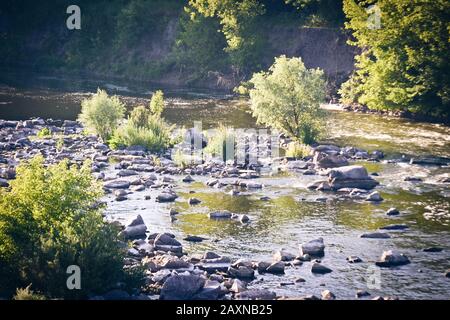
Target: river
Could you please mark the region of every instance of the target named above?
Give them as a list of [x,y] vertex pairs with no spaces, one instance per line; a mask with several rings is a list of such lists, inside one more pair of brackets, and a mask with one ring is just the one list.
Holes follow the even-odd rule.
[[[124,220],[141,213],[150,232],[169,231],[181,239],[188,234],[204,236],[210,240],[195,244],[182,242],[188,253],[199,253],[210,250],[232,257],[269,260],[274,250],[284,248],[297,255],[299,244],[320,236],[325,239],[326,253],[322,262],[334,270],[330,274],[318,276],[311,273],[307,262],[302,266],[286,269],[286,275],[261,275],[249,286],[269,288],[280,295],[297,296],[308,294],[320,295],[321,290],[329,289],[340,299],[354,298],[356,290],[367,290],[373,295],[394,296],[404,299],[450,299],[450,279],[444,277],[444,271],[450,268],[450,186],[439,182],[439,178],[450,174],[449,167],[411,165],[407,162],[383,161],[378,163],[360,162],[371,172],[378,172],[381,185],[377,188],[385,200],[378,204],[361,201],[339,199],[331,193],[320,193],[306,189],[306,185],[315,178],[294,173],[263,177],[259,181],[265,185],[263,190],[232,196],[221,190],[204,186],[207,177],[196,177],[193,184],[180,184],[175,188],[180,197],[174,204],[161,204],[143,199],[142,194],[136,193],[130,196],[129,201],[115,202],[112,196],[106,197],[109,204],[107,212],[110,217]],[[80,109],[80,101],[99,87],[119,96],[130,107],[147,102],[154,88],[140,84],[118,84],[110,81],[90,80],[90,81],[48,77],[25,77],[5,73],[0,78],[0,119],[20,120],[35,117],[75,120]],[[349,145],[368,150],[382,150],[388,160],[414,156],[450,157],[450,128],[443,125],[417,122],[401,119],[329,110],[329,122],[326,142],[344,146]],[[246,101],[221,92],[164,88],[167,104],[164,115],[169,122],[182,126],[191,127],[194,121],[202,121],[203,128],[215,127],[220,123],[239,128],[257,127],[249,112]],[[394,249],[406,254],[412,263],[402,267],[387,269],[374,268],[373,264],[386,249]],[[233,221],[211,221],[204,214],[216,209],[248,214],[252,223],[242,224]],[[410,226],[405,231],[390,231],[391,239],[363,239],[358,236],[386,225],[399,223]],[[167,213],[172,206],[181,212],[176,222],[172,223]],[[187,202],[193,190],[202,203],[197,206],[189,206]],[[345,258],[351,255],[358,255],[364,263],[349,264]],[[396,207],[402,214],[389,218],[385,213],[389,207]],[[442,253],[423,252],[422,249],[434,246],[443,248]],[[404,182],[405,176],[420,176],[421,182]],[[144,191],[155,199],[157,190]],[[305,282],[297,284],[293,281],[298,277],[305,278]],[[377,281],[372,286],[367,282],[375,277]],[[270,197],[269,201],[260,200],[261,195]]]

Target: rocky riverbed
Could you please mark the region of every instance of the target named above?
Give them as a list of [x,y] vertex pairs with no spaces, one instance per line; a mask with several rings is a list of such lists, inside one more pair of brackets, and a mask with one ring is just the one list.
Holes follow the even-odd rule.
[[[450,282],[448,278],[450,244],[449,183],[449,159],[442,157],[403,157],[384,159],[383,150],[367,151],[351,146],[317,145],[313,156],[300,160],[284,158],[266,159],[250,167],[216,160],[185,168],[178,167],[167,155],[152,155],[139,148],[114,151],[93,136],[84,134],[81,125],[75,121],[45,120],[39,118],[22,121],[0,121],[0,187],[8,187],[8,181],[15,178],[15,167],[22,161],[41,153],[49,164],[68,158],[75,164],[91,159],[93,175],[105,186],[106,220],[122,225],[122,235],[131,242],[126,263],[130,267],[141,265],[147,270],[146,287],[131,296],[119,288],[93,299],[333,299],[450,298]],[[39,138],[36,134],[47,127],[53,135]]]

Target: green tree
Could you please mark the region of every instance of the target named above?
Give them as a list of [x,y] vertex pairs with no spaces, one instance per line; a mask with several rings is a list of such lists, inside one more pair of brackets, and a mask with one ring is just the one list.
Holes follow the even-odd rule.
[[[448,55],[450,51],[449,32],[449,21],[450,3],[446,0],[397,0],[364,1],[344,0],[344,7],[345,14],[349,20],[346,24],[346,28],[352,30],[355,41],[351,43],[361,48],[362,52],[356,59],[357,70],[348,82],[343,85],[340,91],[344,103],[351,103],[355,102],[367,106],[372,109],[385,109],[409,111],[435,115],[449,116],[450,93],[448,72],[450,69]],[[379,19],[380,24],[376,25],[374,19]]]
[[109,97],[106,91],[98,89],[97,93],[92,96],[91,98],[83,100],[81,104],[82,108],[79,117],[79,121],[84,125],[86,129],[100,136],[105,142],[109,139],[118,126],[120,121],[124,118],[125,108],[117,96]]
[[253,116],[257,118],[257,122],[279,130],[302,143],[311,144],[318,138],[323,131],[324,123],[324,113],[320,107],[320,103],[324,102],[325,98],[325,82],[322,71],[318,69],[307,69],[300,58],[288,58],[282,56],[275,59],[274,63],[270,68],[268,72],[262,72],[254,74],[250,82],[254,87],[250,91],[250,99]]

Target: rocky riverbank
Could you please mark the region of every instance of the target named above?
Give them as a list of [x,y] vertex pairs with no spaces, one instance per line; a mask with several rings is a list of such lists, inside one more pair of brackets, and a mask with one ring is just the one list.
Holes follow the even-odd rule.
[[[383,151],[368,152],[354,147],[340,147],[332,145],[319,145],[314,148],[314,155],[300,160],[286,158],[268,159],[250,167],[229,162],[211,161],[188,167],[180,167],[166,155],[150,154],[140,148],[112,151],[96,137],[84,134],[82,126],[75,121],[32,119],[24,121],[0,121],[0,187],[8,187],[8,181],[15,178],[15,167],[22,161],[39,154],[43,155],[48,163],[54,163],[66,158],[77,165],[90,158],[93,174],[103,184],[106,198],[116,202],[126,202],[132,196],[151,197],[146,191],[151,189],[157,203],[162,204],[177,202],[180,198],[175,189],[178,184],[190,184],[206,176],[205,186],[227,192],[231,196],[250,194],[256,190],[265,190],[261,177],[279,172],[293,172],[316,180],[307,186],[313,192],[317,192],[317,202],[327,194],[352,201],[382,202],[383,198],[379,191],[378,172],[371,172],[354,161],[373,163],[383,161]],[[320,237],[312,238],[303,243],[298,243],[298,251],[279,250],[265,259],[243,259],[207,251],[202,254],[191,254],[185,250],[186,244],[211,241],[203,237],[186,235],[183,239],[176,239],[176,235],[166,232],[149,233],[143,217],[136,213],[131,221],[124,223],[112,220],[121,226],[123,238],[132,243],[131,248],[122,243],[127,252],[126,267],[144,266],[146,273],[146,285],[142,290],[131,295],[119,288],[92,299],[279,299],[283,298],[312,299],[332,299],[340,297],[333,293],[333,288],[323,288],[321,295],[279,296],[269,288],[254,288],[252,284],[261,280],[267,273],[282,276],[290,269],[308,268],[312,274],[320,276],[333,273],[334,266],[322,261],[329,249],[328,244]],[[403,253],[386,249],[379,253],[379,260],[370,264],[379,268],[400,267],[414,262],[414,258]],[[209,219],[234,221],[243,224],[252,224],[252,216],[226,210],[217,210],[205,213]],[[448,167],[449,159],[439,158],[404,158],[397,160],[389,160],[428,166]],[[407,229],[408,225],[390,224],[376,232],[360,234],[362,239],[390,239],[389,231]],[[357,255],[345,257],[348,264],[357,264],[363,261]],[[188,200],[189,207],[199,205],[202,201],[193,194]],[[382,298],[370,296],[370,292],[357,291],[354,298]],[[175,222],[178,215],[183,213],[172,208],[166,214]],[[420,183],[420,177],[410,176],[404,179],[409,183]],[[395,207],[386,212],[387,217],[402,214]],[[449,175],[442,175],[438,183],[446,184],[450,183]],[[45,136],[40,134],[45,127],[52,134]],[[302,283],[304,279],[299,277],[293,281],[294,285]],[[281,282],[285,285],[293,285],[288,281]],[[441,281],[449,281],[444,277],[445,269]]]

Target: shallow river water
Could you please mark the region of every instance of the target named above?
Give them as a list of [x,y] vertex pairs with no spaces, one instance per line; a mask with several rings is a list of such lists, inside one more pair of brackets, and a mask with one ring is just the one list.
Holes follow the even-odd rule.
[[[376,178],[381,184],[377,188],[385,200],[378,204],[361,201],[339,199],[332,193],[309,191],[305,185],[318,178],[293,172],[257,179],[265,185],[262,190],[241,193],[238,197],[227,194],[228,189],[218,189],[205,186],[206,177],[194,176],[195,183],[181,183],[181,176],[173,177],[179,182],[175,189],[180,196],[174,204],[159,204],[154,201],[158,191],[152,189],[130,195],[129,201],[115,202],[112,197],[107,197],[110,218],[126,220],[140,213],[151,232],[172,232],[180,239],[188,235],[201,235],[209,240],[194,244],[182,241],[186,252],[199,253],[209,250],[235,258],[242,257],[257,260],[270,260],[274,250],[283,248],[298,255],[299,244],[318,237],[324,237],[326,248],[322,263],[334,270],[330,274],[317,276],[311,273],[309,261],[298,267],[286,268],[286,275],[261,275],[249,286],[269,288],[280,295],[297,296],[312,294],[319,296],[321,291],[328,289],[335,293],[338,299],[354,298],[356,290],[368,290],[373,297],[377,295],[424,299],[450,299],[450,280],[443,275],[450,266],[450,185],[437,182],[439,177],[450,176],[450,167],[411,165],[407,162],[383,162],[377,163],[361,162],[368,170],[380,174]],[[344,146],[349,145],[368,150],[382,150],[388,160],[420,155],[450,157],[450,128],[442,125],[413,122],[407,120],[329,110],[329,136],[323,141]],[[35,78],[25,81],[4,74],[0,79],[0,119],[24,119],[36,116],[47,118],[75,119],[80,109],[79,102],[99,87],[120,95],[129,107],[146,102],[151,90],[138,85],[121,86],[102,81],[79,81],[57,78]],[[166,89],[168,105],[164,115],[170,123],[191,127],[194,121],[202,121],[204,128],[210,128],[222,123],[239,128],[257,127],[244,100],[232,99],[226,94],[189,90]],[[395,268],[381,269],[373,266],[383,250],[394,249],[406,254],[411,259],[411,264]],[[247,214],[252,221],[247,225],[235,221],[213,221],[208,219],[206,213],[218,209]],[[409,225],[408,229],[401,231],[389,231],[391,239],[361,239],[360,235],[387,225],[399,223]],[[172,223],[168,214],[170,207],[175,207],[181,214],[177,216],[178,220]],[[190,191],[195,191],[195,197],[203,201],[198,206],[189,206],[187,200],[193,196]],[[349,264],[345,258],[351,255],[358,255],[364,263]],[[396,207],[402,214],[389,218],[385,213],[389,207]],[[422,248],[440,246],[444,251],[436,253],[423,252]],[[422,182],[405,182],[405,176],[422,176]],[[298,277],[304,278],[306,282],[293,284]],[[260,196],[268,196],[271,200],[261,201]],[[152,200],[143,200],[145,195],[150,195]]]

